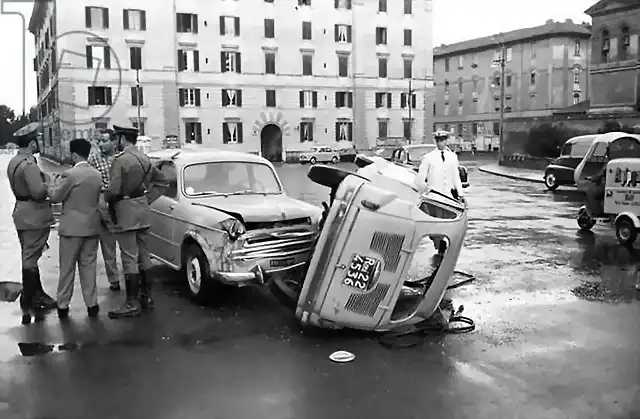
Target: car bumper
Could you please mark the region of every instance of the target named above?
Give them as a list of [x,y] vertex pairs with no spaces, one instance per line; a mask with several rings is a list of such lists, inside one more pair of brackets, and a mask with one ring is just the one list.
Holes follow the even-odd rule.
[[307,156],[300,156],[299,159],[300,163],[305,163],[310,161],[311,157]]

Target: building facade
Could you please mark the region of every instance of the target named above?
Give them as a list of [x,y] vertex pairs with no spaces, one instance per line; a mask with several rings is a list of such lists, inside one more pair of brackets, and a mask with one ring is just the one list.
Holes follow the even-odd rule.
[[181,144],[190,143],[261,153],[272,160],[280,160],[285,151],[309,149],[312,145],[329,145],[340,148],[370,148],[377,139],[391,137],[431,138],[432,118],[429,101],[432,83],[431,0],[217,0],[214,8],[209,0],[157,0],[152,7],[127,0],[84,0],[80,2],[35,2],[29,28],[35,37],[37,55],[33,65],[38,74],[38,108],[47,125],[44,148],[49,155],[64,155],[68,140],[89,134],[95,129],[113,125],[138,125],[143,133],[153,139],[154,148],[160,147],[167,136],[177,136]]
[[593,37],[590,72],[591,76],[590,112],[597,113],[640,111],[640,57],[639,50],[640,28],[640,0],[601,0],[584,12],[592,17],[592,31]]
[[[550,115],[555,110],[576,104],[588,98],[589,75],[590,31],[587,24],[575,24],[571,21],[557,22],[550,20],[544,25],[434,48],[435,104],[433,108],[436,129],[445,130],[483,150],[499,147],[500,121],[501,83],[504,83],[504,117],[536,117]],[[501,80],[501,60],[503,52],[505,65],[504,80]]]

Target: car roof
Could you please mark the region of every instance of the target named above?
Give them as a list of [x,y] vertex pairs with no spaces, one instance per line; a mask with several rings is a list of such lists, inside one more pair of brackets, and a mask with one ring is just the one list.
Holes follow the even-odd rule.
[[598,135],[594,142],[595,143],[610,143],[615,140],[619,138],[625,137],[629,137],[634,138],[640,141],[640,135],[621,132],[609,132],[611,133],[602,134]]
[[242,161],[244,162],[269,164],[268,160],[256,155],[248,153],[224,150],[212,148],[181,148],[179,149],[166,149],[158,151],[152,151],[147,154],[150,158],[163,159],[171,159],[177,163],[186,164],[193,163]]
[[435,144],[425,143],[421,144],[414,144],[405,146],[406,149],[420,148],[425,147],[435,148],[436,146]]
[[573,137],[566,141],[566,143],[572,143],[570,144],[577,143],[583,143],[581,142],[588,143],[592,142],[600,135],[598,134],[590,134],[588,135],[584,135]]

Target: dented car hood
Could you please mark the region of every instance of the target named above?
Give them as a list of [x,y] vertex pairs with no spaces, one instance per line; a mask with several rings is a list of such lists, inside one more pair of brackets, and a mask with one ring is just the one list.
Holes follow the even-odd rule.
[[245,222],[264,222],[296,219],[316,216],[323,211],[319,208],[312,205],[289,197],[285,195],[266,195],[253,194],[249,195],[241,195],[219,196],[198,199],[195,203],[215,208],[227,213],[241,215]]

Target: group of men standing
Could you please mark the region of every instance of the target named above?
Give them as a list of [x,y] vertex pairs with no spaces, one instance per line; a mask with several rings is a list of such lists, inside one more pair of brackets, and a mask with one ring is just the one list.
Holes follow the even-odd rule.
[[[139,316],[146,309],[152,309],[151,286],[147,273],[151,266],[147,245],[147,236],[150,225],[150,203],[159,197],[167,185],[163,174],[157,170],[148,157],[136,147],[138,133],[136,129],[118,127],[104,132],[98,143],[98,150],[93,154],[91,143],[83,138],[70,141],[70,151],[73,167],[58,175],[49,175],[42,172],[34,155],[39,152],[38,139],[39,123],[32,123],[15,132],[14,139],[20,149],[8,166],[7,173],[11,188],[16,200],[13,217],[21,248],[23,290],[20,299],[22,314],[22,324],[29,324],[32,318],[45,310],[57,309],[60,319],[68,319],[77,266],[83,296],[89,317],[96,317],[99,312],[96,278],[98,245],[102,250],[111,291],[120,291],[120,284],[117,266],[116,243],[120,245],[121,257],[125,279],[126,299],[123,306],[108,313],[111,318]],[[56,301],[43,290],[38,262],[47,246],[50,230],[55,223],[51,203],[63,204],[58,226],[59,244],[59,277]]]

